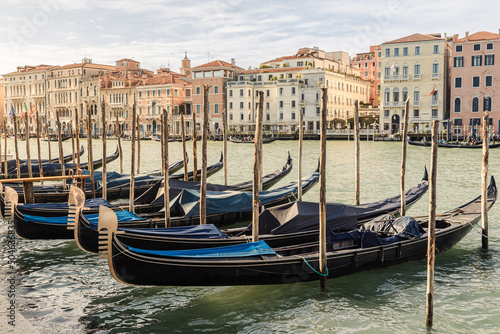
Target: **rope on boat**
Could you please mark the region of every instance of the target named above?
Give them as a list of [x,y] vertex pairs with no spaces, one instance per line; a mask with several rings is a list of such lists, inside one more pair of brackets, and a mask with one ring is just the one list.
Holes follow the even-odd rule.
[[488,239],[489,237],[489,236],[482,233],[482,231],[479,231],[477,228],[476,224],[474,224],[470,222],[467,224],[470,224],[475,232],[476,232],[483,237]]
[[329,271],[327,266],[326,268],[326,272],[327,270],[326,274],[323,274],[319,272],[310,265],[305,258],[302,258],[304,261],[308,266],[311,270],[317,274],[323,277],[325,277],[329,275]]

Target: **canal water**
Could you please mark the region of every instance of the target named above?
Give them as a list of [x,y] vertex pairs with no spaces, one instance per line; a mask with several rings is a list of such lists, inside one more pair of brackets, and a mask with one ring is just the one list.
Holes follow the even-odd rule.
[[[204,332],[227,333],[425,333],[426,261],[413,262],[328,280],[328,294],[321,293],[318,282],[281,285],[225,287],[139,287],[123,285],[115,281],[109,273],[106,261],[80,251],[73,241],[44,241],[19,239],[16,254],[17,295],[16,303],[21,312],[42,333],[183,333]],[[490,251],[482,252],[480,230],[474,229],[455,247],[437,257],[435,278],[434,333],[498,333],[500,329],[499,307],[500,303],[500,203],[490,209]],[[440,148],[438,159],[437,212],[453,209],[479,195],[481,191],[481,150]],[[401,142],[361,142],[361,202],[366,203],[398,194],[400,179]],[[352,204],[354,200],[354,141],[328,141],[327,146],[327,201]],[[230,184],[252,179],[253,145],[228,143],[228,179]],[[288,149],[297,164],[298,141],[276,141],[264,146],[264,174],[273,171],[285,164]],[[417,184],[423,176],[425,165],[430,166],[430,148],[409,146],[408,151],[406,188]],[[142,141],[140,172],[160,168],[160,142]],[[303,175],[310,175],[317,167],[320,141],[305,141]],[[220,156],[223,142],[208,142],[208,164],[216,163]],[[490,151],[490,174],[500,178],[500,149]],[[410,215],[428,214],[428,194],[409,210]],[[169,143],[170,162],[181,160],[181,143]],[[124,150],[124,169],[128,174],[130,161],[130,142],[122,142]],[[308,201],[319,201],[317,185],[303,197]],[[294,181],[297,176],[296,164],[293,170],[280,184]],[[221,171],[208,179],[213,183],[223,183],[223,175]],[[94,144],[94,159],[101,156],[101,143],[98,139]],[[2,223],[0,239],[4,255],[6,226]],[[114,152],[117,140],[108,141],[108,154]],[[108,169],[119,171],[119,160],[108,165]],[[71,152],[71,142],[64,142],[65,154]],[[192,142],[188,142],[188,153],[192,158]],[[20,152],[23,157],[25,142],[20,142]],[[2,256],[2,270],[6,270],[5,256]],[[31,152],[34,157],[36,145],[33,139]],[[52,154],[57,153],[57,144],[53,142]],[[9,151],[14,152],[13,143],[9,140]],[[43,151],[47,153],[47,143],[43,143]],[[1,293],[6,296],[5,281]]]

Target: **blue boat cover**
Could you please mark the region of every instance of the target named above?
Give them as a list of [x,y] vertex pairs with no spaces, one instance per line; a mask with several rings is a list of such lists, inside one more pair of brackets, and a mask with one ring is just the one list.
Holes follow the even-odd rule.
[[[127,187],[130,186],[130,175],[126,174],[121,174],[117,172],[106,172],[107,182],[107,189],[123,187]],[[144,184],[150,184],[163,178],[163,176],[154,176],[147,174],[143,174],[135,176],[134,180],[136,187]],[[102,171],[94,171],[94,182],[96,191],[101,191],[103,186],[102,177]],[[91,183],[87,181],[86,186],[86,190],[91,190]],[[90,172],[87,170],[83,170],[82,173],[84,175],[90,175]]]
[[[25,214],[23,219],[27,222],[32,222],[49,224],[62,225],[66,225],[68,222],[68,216],[48,217],[38,216]],[[119,222],[142,221],[146,219],[144,219],[128,211],[117,211],[116,214]],[[87,214],[89,215],[84,215],[89,221],[92,229],[97,229],[98,221],[98,214]]]
[[257,242],[247,243],[231,246],[200,249],[180,250],[148,250],[135,248],[129,246],[128,249],[133,252],[141,254],[155,255],[169,257],[194,258],[222,258],[247,257],[263,255],[277,255],[275,251],[270,247],[269,247],[265,241],[259,241]]
[[[222,213],[244,211],[252,211],[253,192],[226,191],[222,192],[207,191],[206,208],[207,215]],[[181,216],[186,217],[198,216],[200,211],[199,207],[200,197],[200,190],[184,189],[170,203],[170,208],[172,212],[180,213]],[[259,199],[262,206],[284,197],[292,193],[298,193],[298,182],[292,182],[282,187],[273,190],[263,191],[259,192]],[[314,172],[309,178],[305,178],[301,181],[303,187],[311,183],[316,183],[319,179],[319,172]]]
[[[69,207],[67,202],[58,202],[56,203],[39,203],[25,204],[19,205],[19,208],[22,212],[22,209],[38,209],[42,210],[47,209],[68,209]],[[102,198],[97,198],[95,199],[90,199],[85,201],[84,207],[91,208],[97,208],[102,205],[110,208],[114,206]]]
[[223,239],[228,237],[225,233],[221,232],[215,225],[211,224],[204,225],[198,225],[177,227],[163,228],[146,229],[128,228],[119,228],[119,230],[124,231],[131,233],[152,236],[157,236],[179,238],[211,239]]

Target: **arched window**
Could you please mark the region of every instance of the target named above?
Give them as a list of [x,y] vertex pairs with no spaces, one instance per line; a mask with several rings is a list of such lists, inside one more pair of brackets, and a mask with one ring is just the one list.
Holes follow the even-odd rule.
[[478,97],[474,97],[472,100],[472,112],[478,112],[479,110],[479,99]]
[[406,101],[408,98],[408,88],[406,87],[405,86],[402,90],[402,101],[405,102],[406,102]]
[[398,88],[394,88],[393,93],[393,101],[398,102],[399,100],[399,90]]
[[233,113],[229,113],[229,120],[233,120]]
[[455,97],[454,104],[454,112],[456,113],[460,113],[461,111],[461,99],[457,97],[456,99]]
[[491,111],[492,107],[492,101],[491,97],[485,97],[484,100],[484,106],[483,106],[485,111],[488,110],[486,111]]
[[389,102],[390,100],[390,89],[388,88],[387,87],[384,91],[384,102]]

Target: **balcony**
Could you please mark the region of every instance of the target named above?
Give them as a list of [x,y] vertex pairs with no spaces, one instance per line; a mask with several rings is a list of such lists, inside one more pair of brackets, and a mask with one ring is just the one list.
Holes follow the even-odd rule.
[[436,107],[439,106],[439,101],[437,100],[431,100],[430,106],[431,105],[432,107]]
[[421,80],[421,74],[414,74],[413,76],[413,80]]
[[400,74],[396,75],[384,75],[384,81],[409,81],[411,77],[409,74]]
[[391,106],[391,103],[387,101],[383,101],[382,103],[383,107],[387,107],[386,108]]
[[439,73],[432,73],[431,75],[431,79],[434,80],[439,80]]
[[305,105],[305,100],[299,100],[299,104],[301,105]]
[[420,101],[413,101],[413,107],[420,107]]
[[393,108],[397,108],[404,107],[404,105],[405,103],[401,101],[395,101],[391,103],[391,105]]

